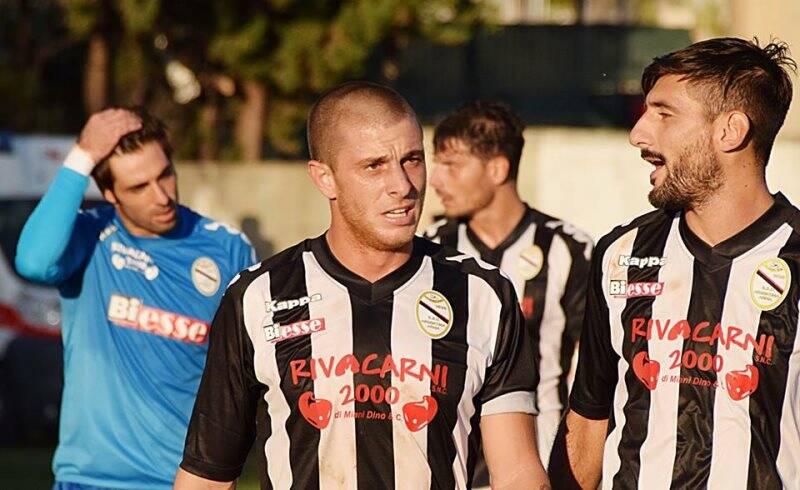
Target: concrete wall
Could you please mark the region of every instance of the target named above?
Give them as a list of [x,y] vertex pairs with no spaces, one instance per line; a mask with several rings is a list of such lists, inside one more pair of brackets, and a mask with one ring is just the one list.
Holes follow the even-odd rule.
[[[639,158],[639,152],[628,144],[626,131],[564,128],[537,128],[527,130],[519,183],[521,195],[535,207],[573,223],[597,238],[615,226],[651,209],[645,197],[650,189],[649,180],[650,166]],[[260,226],[259,231],[246,227],[245,232],[256,241],[268,242],[274,250],[280,250],[309,236],[315,236],[325,230],[329,221],[328,204],[308,179],[304,162],[269,162],[265,164],[180,164],[178,173],[182,201],[208,216],[238,226],[247,215],[256,218]],[[768,180],[773,191],[781,190],[795,203],[800,202],[800,141],[784,137],[777,143],[768,170]],[[431,188],[428,194],[422,222],[423,227],[431,222],[431,216],[441,210],[441,205]],[[426,145],[430,157],[430,130],[426,130]]]
[[[746,38],[758,37],[762,45],[773,38],[777,38],[788,43],[794,59],[800,64],[800,0],[729,0],[730,4],[731,24],[730,35]],[[784,127],[779,138],[800,139],[800,110],[798,106],[800,99],[800,81],[797,76],[791,76],[794,84],[793,99]]]

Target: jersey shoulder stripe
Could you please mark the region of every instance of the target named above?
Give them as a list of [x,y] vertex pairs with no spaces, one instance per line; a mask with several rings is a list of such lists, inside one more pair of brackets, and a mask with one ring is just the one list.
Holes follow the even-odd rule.
[[476,257],[462,253],[450,247],[428,242],[432,248],[430,252],[431,260],[448,268],[454,268],[466,277],[471,275],[480,278],[494,290],[501,302],[509,301],[513,303],[517,301],[512,283],[506,274],[498,268]]
[[442,218],[427,228],[423,234],[424,238],[446,245],[453,247],[456,246],[458,239],[458,231],[459,227],[462,223],[460,221]]
[[649,225],[662,226],[670,226],[677,214],[658,209],[635,218],[626,224],[615,227],[612,231],[600,238],[597,243],[595,251],[595,256],[602,257],[606,250],[615,242],[624,235],[632,230],[644,227]]
[[288,268],[293,269],[302,266],[303,262],[302,256],[303,252],[309,250],[308,244],[309,240],[305,240],[280,252],[277,254],[240,272],[238,278],[232,281],[225,294],[234,294],[241,298],[243,297],[246,290],[258,277],[276,270],[280,270]]

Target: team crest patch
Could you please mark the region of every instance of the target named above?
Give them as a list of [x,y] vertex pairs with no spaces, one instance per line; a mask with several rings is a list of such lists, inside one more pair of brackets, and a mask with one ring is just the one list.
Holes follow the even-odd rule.
[[530,280],[536,277],[542,269],[544,261],[544,256],[541,248],[535,244],[522,250],[518,257],[517,269],[521,278],[526,280]]
[[194,261],[191,267],[191,276],[193,284],[198,291],[205,296],[209,297],[214,295],[219,289],[221,282],[220,272],[216,263],[211,258],[203,256]]
[[776,257],[765,260],[755,270],[750,280],[749,290],[751,300],[756,307],[763,311],[770,311],[774,309],[784,301],[788,293],[791,282],[791,272],[787,263],[782,259]]
[[432,339],[438,339],[442,338],[448,334],[452,326],[453,320],[453,309],[446,297],[440,293],[434,290],[428,290],[421,293],[416,302],[416,319],[420,330]]

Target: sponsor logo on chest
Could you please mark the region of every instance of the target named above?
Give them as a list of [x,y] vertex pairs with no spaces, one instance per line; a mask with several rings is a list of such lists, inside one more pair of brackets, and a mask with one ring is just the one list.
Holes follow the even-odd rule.
[[[631,366],[636,377],[648,390],[656,390],[661,384],[676,383],[725,390],[733,401],[740,401],[754,393],[758,387],[761,370],[766,372],[772,364],[775,351],[775,336],[762,333],[754,336],[738,326],[706,321],[692,323],[685,319],[673,320],[669,319],[636,317],[630,323],[630,342],[635,345],[645,340],[648,347],[659,341],[676,342],[676,347],[663,357],[655,358],[653,353],[646,350],[636,353],[632,358]],[[735,361],[736,357],[724,356],[721,352],[738,351],[745,351],[747,362]]]
[[131,270],[142,274],[148,281],[152,281],[156,279],[160,272],[159,268],[151,257],[145,252],[136,248],[127,246],[117,241],[113,241],[110,245],[111,255],[111,262],[114,268],[118,270]]
[[609,294],[616,298],[654,297],[662,295],[664,288],[664,282],[636,282],[630,283],[626,280],[611,280],[609,284]]
[[117,326],[129,328],[156,335],[193,344],[203,344],[206,340],[209,330],[209,323],[180,314],[148,306],[144,304],[140,298],[133,297],[117,294],[112,294],[109,300],[107,316],[110,321]]

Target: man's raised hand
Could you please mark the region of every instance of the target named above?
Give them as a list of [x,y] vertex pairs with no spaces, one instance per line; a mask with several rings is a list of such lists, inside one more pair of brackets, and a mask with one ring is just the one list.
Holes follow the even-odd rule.
[[134,113],[124,109],[108,109],[92,115],[83,128],[78,140],[78,146],[84,151],[89,154],[95,164],[109,155],[117,145],[121,137],[131,132],[141,129],[141,119]]

